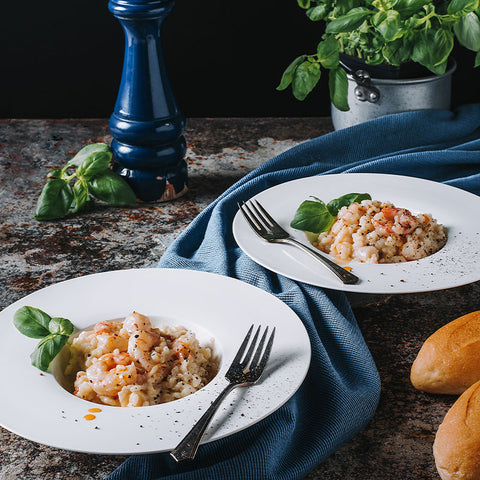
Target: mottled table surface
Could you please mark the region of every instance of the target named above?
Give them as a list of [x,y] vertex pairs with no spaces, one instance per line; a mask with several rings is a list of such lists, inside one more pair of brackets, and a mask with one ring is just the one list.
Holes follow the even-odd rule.
[[[82,275],[111,270],[150,266],[157,262],[167,247],[178,235],[211,201],[248,172],[283,151],[305,140],[328,133],[332,128],[329,118],[265,119],[188,119],[185,136],[188,144],[187,159],[189,166],[190,189],[185,197],[170,203],[143,205],[135,209],[99,207],[81,215],[57,222],[36,222],[33,217],[36,200],[50,168],[64,164],[66,160],[87,143],[111,140],[106,120],[0,120],[0,267],[0,309],[36,290],[57,282]],[[455,398],[451,396],[430,395],[414,391],[409,382],[410,366],[424,339],[442,325],[480,307],[480,282],[442,292],[389,296],[350,296],[356,316],[381,375],[382,393],[378,410],[367,427],[308,475],[308,479],[346,480],[437,479],[432,453],[432,445],[436,430]],[[0,480],[67,479],[100,479],[115,469],[126,457],[104,456],[73,453],[36,444],[0,428]]]

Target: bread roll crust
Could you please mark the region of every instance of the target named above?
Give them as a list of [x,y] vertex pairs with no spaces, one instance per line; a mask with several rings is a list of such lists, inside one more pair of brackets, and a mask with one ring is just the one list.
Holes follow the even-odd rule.
[[480,311],[475,311],[458,318],[439,329],[426,340],[419,352],[412,366],[410,378],[414,387],[425,392],[447,394],[460,394],[480,379]]
[[479,381],[466,390],[457,400],[447,413],[437,432],[433,447],[435,462],[438,472],[442,480],[480,480],[480,381]]

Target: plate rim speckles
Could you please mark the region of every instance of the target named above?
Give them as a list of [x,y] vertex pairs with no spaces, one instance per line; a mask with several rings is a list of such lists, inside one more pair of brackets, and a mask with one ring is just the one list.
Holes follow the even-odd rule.
[[[300,387],[308,371],[311,354],[309,337],[301,320],[286,304],[267,292],[236,279],[212,273],[191,270],[160,268],[139,268],[98,273],[75,278],[46,287],[19,300],[0,312],[2,335],[0,342],[0,362],[9,366],[4,380],[13,394],[0,396],[0,425],[16,434],[38,443],[62,449],[87,453],[121,455],[159,452],[173,449],[225,385],[224,374],[251,323],[267,325],[263,312],[269,311],[268,325],[276,328],[275,344],[264,375],[257,385],[235,390],[224,404],[208,429],[202,443],[219,439],[248,428],[280,408]],[[61,387],[51,372],[43,373],[31,365],[29,356],[38,341],[21,335],[13,325],[12,318],[16,310],[25,305],[35,306],[54,316],[62,316],[70,319],[78,329],[89,328],[99,321],[123,318],[134,310],[152,317],[156,324],[182,325],[193,330],[202,342],[214,339],[215,350],[222,358],[218,375],[206,386],[192,395],[162,405],[124,408],[93,404],[74,396]],[[93,420],[84,420],[91,407],[100,407]]]
[[371,265],[354,262],[348,263],[361,281],[355,285],[345,285],[309,256],[295,247],[265,242],[254,233],[239,211],[234,218],[232,227],[235,240],[241,249],[256,262],[269,270],[298,281],[320,287],[349,292],[380,294],[414,293],[440,290],[465,285],[480,280],[480,228],[475,229],[475,220],[480,209],[480,196],[450,185],[420,178],[401,175],[374,173],[342,173],[307,177],[281,183],[254,195],[251,199],[257,199],[282,226],[296,239],[308,245],[304,233],[290,228],[290,223],[299,205],[310,196],[315,196],[327,202],[346,193],[369,193],[374,200],[389,201],[398,207],[410,209],[414,213],[431,213],[438,222],[445,225],[448,231],[448,241],[440,251],[424,259],[404,263]]

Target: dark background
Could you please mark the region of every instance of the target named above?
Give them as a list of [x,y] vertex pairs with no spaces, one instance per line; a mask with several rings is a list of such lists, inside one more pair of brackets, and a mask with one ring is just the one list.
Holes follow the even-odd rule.
[[[322,24],[310,22],[294,0],[281,0],[266,2],[255,0],[231,2],[224,0],[178,0],[174,9],[165,22],[163,29],[163,47],[169,76],[179,107],[187,117],[252,116],[328,116],[330,112],[327,78],[325,73],[316,89],[303,103],[295,100],[289,90],[282,92],[275,91],[284,69],[296,56],[305,53],[314,53],[322,31]],[[118,90],[123,62],[124,38],[121,26],[109,11],[107,0],[54,0],[39,2],[31,0],[28,4],[21,2],[4,2],[2,6],[0,36],[1,45],[0,98],[0,118],[53,118],[108,117],[112,112]],[[480,101],[480,68],[473,69],[474,54],[459,48],[454,53],[459,65],[454,76],[452,106]]]

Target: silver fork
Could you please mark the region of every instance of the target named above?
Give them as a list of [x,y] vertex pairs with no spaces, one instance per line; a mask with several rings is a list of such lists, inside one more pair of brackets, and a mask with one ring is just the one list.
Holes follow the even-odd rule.
[[263,372],[271,351],[275,333],[275,327],[273,330],[263,351],[268,330],[268,326],[264,332],[257,347],[255,348],[260,332],[261,326],[259,326],[250,345],[246,354],[245,354],[254,326],[252,325],[246,335],[236,355],[225,376],[229,383],[213,402],[203,415],[177,446],[170,454],[177,462],[185,460],[192,460],[195,456],[201,439],[210,421],[224,398],[235,388],[241,386],[246,386],[255,384],[260,378]]
[[333,262],[323,255],[316,249],[311,248],[296,240],[275,221],[259,202],[255,200],[248,203],[237,204],[246,220],[253,230],[263,239],[272,243],[281,243],[295,246],[306,252],[319,261],[331,271],[345,284],[355,284],[359,281],[358,277]]

